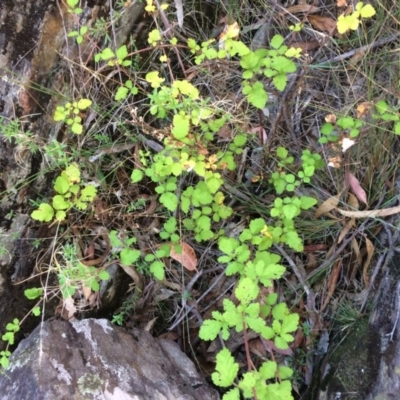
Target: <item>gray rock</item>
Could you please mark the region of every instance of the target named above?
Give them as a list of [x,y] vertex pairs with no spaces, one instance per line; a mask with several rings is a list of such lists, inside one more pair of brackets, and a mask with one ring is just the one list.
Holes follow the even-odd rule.
[[35,329],[29,337],[21,342],[10,358],[10,366],[0,378],[0,391],[2,400],[64,400],[95,400],[170,399],[198,399],[205,400],[219,399],[218,393],[209,387],[202,376],[197,372],[194,365],[174,342],[154,339],[149,333],[135,329],[131,334],[105,320],[88,319],[74,322],[58,321],[45,322]]

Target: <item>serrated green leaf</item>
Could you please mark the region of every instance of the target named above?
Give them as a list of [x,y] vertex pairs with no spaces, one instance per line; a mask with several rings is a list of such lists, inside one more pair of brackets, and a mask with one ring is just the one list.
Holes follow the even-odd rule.
[[199,335],[200,339],[205,340],[214,340],[217,336],[220,331],[222,326],[221,322],[214,319],[209,319],[204,321],[199,331]]
[[189,131],[190,123],[190,118],[188,115],[182,114],[178,114],[174,116],[173,120],[173,124],[172,133],[175,138],[179,140],[183,139],[184,138],[188,135]]
[[278,49],[284,42],[284,38],[280,35],[275,35],[270,42],[271,47],[275,49]]
[[120,86],[117,90],[117,91],[114,98],[117,101],[125,100],[127,98],[129,91],[129,89],[128,88],[124,86]]
[[125,248],[120,252],[121,263],[126,266],[129,266],[135,263],[139,258],[141,254],[141,252],[140,251],[135,249]]
[[157,280],[162,281],[164,278],[165,271],[164,270],[164,264],[160,261],[154,261],[150,266],[150,271]]
[[160,196],[160,201],[168,210],[172,212],[176,210],[178,206],[179,200],[177,196],[173,193],[169,192],[166,192]]
[[249,226],[250,232],[254,235],[258,234],[262,231],[265,226],[265,222],[264,219],[260,218],[259,218],[251,220]]
[[224,394],[222,400],[240,400],[240,392],[238,388],[233,388]]
[[241,279],[240,279],[239,283],[236,288],[235,291],[235,295],[238,300],[244,305],[248,304],[257,297],[259,292],[259,288],[256,282],[249,278],[245,277]]
[[89,202],[93,201],[97,193],[97,189],[92,185],[88,185],[84,187],[81,192],[80,199],[82,201]]
[[30,300],[33,300],[42,296],[43,292],[43,288],[29,288],[31,289],[26,289],[24,292],[25,297]]
[[228,387],[232,385],[234,381],[237,376],[239,369],[239,364],[235,362],[234,358],[228,349],[224,348],[217,354],[216,359],[216,372],[213,373],[212,376],[213,383],[217,386],[222,387]]
[[92,105],[92,101],[88,99],[80,99],[77,104],[77,107],[81,110],[85,110]]
[[39,206],[38,210],[33,211],[31,215],[32,218],[36,220],[44,222],[48,222],[51,221],[54,215],[54,210],[49,204],[45,203],[41,203]]

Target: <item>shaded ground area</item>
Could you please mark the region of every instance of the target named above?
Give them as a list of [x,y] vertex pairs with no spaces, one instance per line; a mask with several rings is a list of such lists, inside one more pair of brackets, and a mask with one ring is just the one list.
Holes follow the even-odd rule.
[[[281,260],[282,277],[274,270],[274,283],[261,285],[252,303],[265,306],[271,293],[300,317],[288,349],[278,347],[276,340],[249,329],[234,331],[224,345],[236,358],[241,371],[256,369],[268,359],[293,369],[293,395],[300,399],[310,385],[316,397],[320,386],[311,377],[323,373],[322,360],[337,332],[342,339],[361,319],[367,324],[372,309],[374,293],[387,278],[389,291],[397,290],[394,276],[380,278],[387,250],[398,245],[381,234],[396,236],[397,224],[387,216],[397,213],[398,192],[397,181],[399,117],[399,6],[395,0],[374,6],[376,13],[345,34],[339,34],[336,25],[340,14],[352,15],[351,6],[338,2],[282,4],[267,1],[221,2],[197,1],[164,10],[154,2],[154,11],[141,2],[88,1],[79,12],[67,2],[39,1],[22,5],[4,1],[0,6],[0,111],[1,119],[0,162],[0,326],[5,333],[10,320],[27,318],[16,335],[16,341],[38,324],[30,312],[36,302],[23,296],[26,288],[44,288],[37,298],[46,318],[77,319],[91,316],[108,318],[128,328],[142,328],[178,343],[208,378],[214,369],[216,352],[223,346],[222,339],[209,342],[199,339],[199,327],[229,300],[237,306],[241,262],[266,260],[265,252],[257,259],[260,244]],[[288,214],[293,197],[316,199],[291,222],[278,215],[279,200]],[[222,58],[214,57],[231,38],[253,52],[254,60],[240,53]],[[246,256],[233,267],[224,243],[241,250],[247,234]],[[50,204],[55,217],[34,219],[30,215],[44,203]],[[302,50],[293,70],[283,57],[290,48]],[[173,90],[160,97],[159,86],[172,87],[182,81],[175,101]],[[389,334],[398,321],[390,317],[378,337]],[[168,255],[159,253],[163,243],[181,246]],[[54,207],[53,199],[58,195],[72,206]],[[286,49],[280,52],[275,36],[282,35]],[[261,62],[270,56],[272,61],[260,75]],[[359,212],[391,209],[370,216]],[[63,118],[68,102],[75,111]],[[80,99],[90,100],[90,106],[77,106]],[[0,342],[1,350],[13,347],[5,341]],[[276,46],[277,54],[262,52]],[[273,326],[272,315],[262,317]],[[57,218],[57,212],[65,212],[65,218]],[[371,326],[381,317],[374,315]]]

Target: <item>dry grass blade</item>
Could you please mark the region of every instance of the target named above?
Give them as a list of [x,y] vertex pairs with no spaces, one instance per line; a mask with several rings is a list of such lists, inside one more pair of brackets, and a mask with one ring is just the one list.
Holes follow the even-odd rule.
[[378,210],[355,211],[347,211],[336,208],[337,211],[342,215],[347,217],[362,218],[370,218],[383,217],[393,215],[399,213],[400,213],[400,206],[395,206],[397,207],[392,207],[384,209]]

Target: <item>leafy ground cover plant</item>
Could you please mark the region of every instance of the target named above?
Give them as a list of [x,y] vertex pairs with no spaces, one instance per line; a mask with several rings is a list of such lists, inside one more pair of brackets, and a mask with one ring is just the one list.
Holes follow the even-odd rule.
[[51,204],[47,203],[41,203],[38,209],[32,212],[32,218],[39,221],[48,222],[53,220],[61,222],[66,218],[68,210],[74,207],[80,210],[86,210],[88,203],[92,202],[96,194],[96,188],[91,185],[80,185],[81,175],[79,168],[76,164],[71,164],[57,178],[55,182],[54,189],[57,193],[53,198]]
[[[302,52],[279,35],[273,36],[265,48],[253,49],[243,40],[238,40],[239,29],[237,24],[228,24],[218,40],[184,40],[168,37],[161,28],[152,26],[145,43],[156,56],[157,63],[151,62],[151,69],[143,72],[132,66],[132,61],[148,50],[142,48],[135,54],[137,45],[127,44],[114,49],[112,40],[108,38],[93,59],[97,68],[121,74],[117,83],[113,81],[108,100],[112,103],[110,115],[121,113],[119,121],[111,119],[92,137],[107,144],[111,141],[108,128],[112,125],[114,133],[131,116],[130,125],[142,128],[147,138],[161,132],[156,152],[139,148],[127,156],[131,184],[137,187],[148,187],[158,198],[157,213],[162,223],[156,229],[155,242],[143,249],[138,241],[133,222],[128,232],[112,229],[109,233],[113,255],[125,269],[142,263],[154,280],[161,284],[172,274],[165,259],[174,259],[184,265],[189,240],[196,246],[207,245],[219,254],[215,258],[228,276],[237,279],[230,298],[223,299],[221,307],[214,309],[201,326],[199,335],[202,340],[209,341],[221,338],[226,347],[216,354],[216,367],[212,377],[214,384],[225,390],[224,399],[252,398],[293,398],[291,381],[294,372],[279,352],[287,350],[300,326],[300,316],[277,287],[289,273],[287,259],[276,253],[276,246],[282,246],[294,252],[303,252],[305,233],[299,228],[303,213],[311,210],[318,203],[315,197],[305,194],[314,183],[314,177],[325,167],[320,146],[318,154],[307,148],[295,155],[288,143],[269,146],[265,138],[258,143],[267,148],[272,167],[265,168],[262,185],[272,199],[263,204],[262,212],[251,210],[238,233],[233,234],[227,227],[231,220],[240,216],[235,207],[235,196],[226,186],[240,168],[247,153],[256,140],[248,125],[238,122],[238,109],[223,105],[225,100],[208,98],[193,75],[214,75],[214,71],[206,72],[209,65],[229,65],[237,70],[239,79],[236,88],[240,104],[245,104],[249,120],[265,127],[263,116],[272,92],[285,94],[291,74],[298,72]],[[72,208],[85,211],[98,192],[94,187],[80,182],[82,169],[64,156],[65,164],[54,185],[56,194],[49,203],[42,203],[32,214],[33,219],[44,222],[63,222]],[[107,276],[96,268],[83,265],[74,255],[74,248],[67,243],[61,248],[68,261],[57,269],[58,281],[63,299],[70,299],[82,284],[94,291]],[[323,150],[335,142],[359,136],[367,124],[363,118],[353,116],[349,110],[327,119],[318,132]],[[250,350],[246,348],[247,371],[240,367],[234,351],[230,351],[226,344],[234,331],[242,333],[245,339],[251,330],[274,346],[269,355],[256,365],[251,360]],[[83,134],[81,113],[94,103],[94,110],[102,109],[92,97],[58,107],[54,116],[55,121],[66,122],[75,134]],[[354,13],[339,18],[338,28],[342,32],[358,29],[363,19],[373,15],[370,7],[358,4]],[[194,74],[178,73],[166,55],[178,48],[184,49],[187,60],[191,57],[198,68]],[[377,124],[387,120],[398,134],[398,111],[383,100],[376,104],[374,117]],[[146,11],[157,19],[164,9],[147,0]],[[15,320],[8,328],[4,340],[11,339],[20,322]],[[84,27],[68,35],[77,38],[79,44],[87,32]],[[120,197],[127,180],[117,189],[113,188],[107,196]],[[230,125],[237,125],[226,139],[220,133]],[[67,2],[72,12],[78,13],[78,1]],[[135,198],[128,205],[129,214],[137,212]],[[117,165],[111,151],[105,152],[109,164]],[[115,313],[115,322],[122,323],[125,313]],[[137,117],[134,105],[139,103],[143,117]],[[96,173],[100,175],[107,166],[99,162]],[[2,365],[10,354],[1,352]],[[297,23],[296,34],[304,27]],[[164,66],[156,70],[160,59]],[[62,154],[61,144],[56,150]]]

